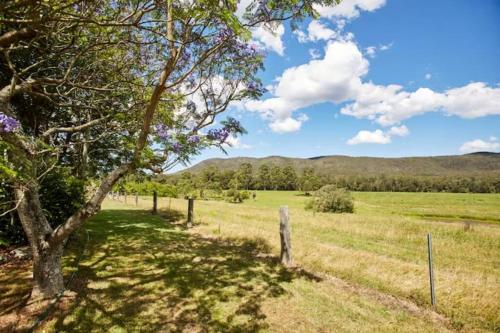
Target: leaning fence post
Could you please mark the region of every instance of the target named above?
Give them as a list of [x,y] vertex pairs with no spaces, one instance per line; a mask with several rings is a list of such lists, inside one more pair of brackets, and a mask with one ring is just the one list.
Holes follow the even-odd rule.
[[187,227],[190,228],[191,228],[193,224],[193,217],[194,199],[191,197],[189,197],[188,200],[188,210]]
[[282,264],[286,266],[291,266],[293,263],[292,257],[291,238],[291,234],[289,220],[288,206],[281,206],[280,209],[280,232],[281,248],[280,259]]
[[433,261],[432,252],[432,236],[430,233],[427,235],[428,247],[428,254],[429,272],[430,290],[431,298],[431,302],[432,306],[435,306],[436,304],[435,288],[434,283]]
[[157,214],[157,192],[155,189],[153,192],[153,209],[152,213],[155,214]]

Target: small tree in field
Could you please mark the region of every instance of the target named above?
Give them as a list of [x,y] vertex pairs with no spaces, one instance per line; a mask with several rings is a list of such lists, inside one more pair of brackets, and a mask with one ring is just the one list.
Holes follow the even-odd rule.
[[306,203],[306,208],[317,212],[347,213],[352,213],[354,210],[354,203],[349,191],[344,189],[340,189],[333,185],[326,185],[314,193],[314,197]]
[[[53,297],[63,290],[61,259],[64,244],[70,235],[99,209],[106,195],[121,178],[140,168],[160,172],[185,161],[205,147],[213,146],[222,147],[229,136],[244,133],[241,125],[233,119],[228,119],[218,128],[206,129],[233,101],[259,97],[264,91],[255,73],[262,68],[263,55],[249,41],[251,29],[264,24],[272,28],[273,23],[287,19],[298,20],[314,14],[313,4],[330,5],[334,0],[306,0],[254,1],[248,6],[243,19],[236,15],[237,1],[212,1],[158,0],[152,1],[70,0],[20,1],[8,0],[0,2],[0,148],[4,151],[0,155],[0,175],[11,187],[15,197],[14,205],[32,249],[34,285],[32,297]],[[51,169],[69,165],[82,180],[97,178],[95,189],[84,204],[58,227],[52,228],[40,203],[40,181]]]

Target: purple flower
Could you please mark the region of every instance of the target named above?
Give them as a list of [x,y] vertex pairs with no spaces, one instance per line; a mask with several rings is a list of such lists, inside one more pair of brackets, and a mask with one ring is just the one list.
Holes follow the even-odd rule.
[[5,113],[0,112],[0,132],[10,133],[15,131],[18,127],[19,129],[20,124],[17,120],[4,114]]
[[253,83],[249,83],[247,87],[249,91],[250,90],[253,91],[257,90],[257,85]]
[[230,133],[229,129],[224,127],[225,128],[219,129],[212,129],[208,131],[207,137],[211,140],[215,141],[219,141],[220,143],[224,143]]
[[166,125],[162,124],[159,124],[155,126],[155,129],[157,134],[162,140],[166,140],[170,139],[170,136],[168,132],[168,128]]
[[182,148],[182,145],[178,142],[176,142],[172,144],[172,148],[175,153],[177,153],[181,152]]
[[187,140],[188,144],[198,144],[200,141],[200,137],[196,135],[192,135],[194,136],[190,136]]

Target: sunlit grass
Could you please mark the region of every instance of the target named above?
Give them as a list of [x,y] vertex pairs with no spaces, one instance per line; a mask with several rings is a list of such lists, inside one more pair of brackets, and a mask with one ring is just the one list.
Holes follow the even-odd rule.
[[[240,205],[221,202],[195,201],[195,214],[199,224],[196,230],[217,235],[220,229],[223,237],[256,237],[264,239],[272,245],[274,254],[278,253],[279,238],[278,231],[278,206],[285,204],[289,206],[292,225],[292,244],[296,262],[308,270],[330,274],[354,283],[413,301],[424,307],[429,307],[429,295],[426,238],[427,233],[432,233],[434,240],[434,253],[438,304],[436,310],[451,319],[455,328],[497,331],[500,327],[498,314],[500,310],[500,230],[495,219],[500,210],[500,195],[464,194],[365,193],[354,193],[356,204],[356,214],[314,214],[303,209],[304,201],[308,199],[295,192],[258,192],[256,201],[250,200]],[[467,220],[477,221],[470,231],[465,231],[460,215],[468,216]],[[174,209],[185,210],[186,201],[174,199],[170,203]],[[439,213],[448,217],[443,223],[434,217]],[[434,216],[429,218],[415,212],[425,212]],[[161,199],[160,206],[168,205],[168,199]],[[144,199],[140,204],[150,204]]]
[[[101,212],[84,226],[90,236],[77,274],[69,287],[78,294],[68,306],[53,313],[40,329],[44,332],[184,332],[441,332],[449,330],[476,331],[498,331],[499,293],[500,230],[494,221],[476,224],[468,232],[457,217],[444,223],[404,213],[408,210],[431,209],[433,213],[453,214],[466,214],[476,217],[497,214],[498,195],[475,196],[424,194],[356,193],[356,214],[315,214],[303,210],[305,197],[293,192],[258,192],[256,201],[250,200],[242,204],[207,201],[195,201],[195,228],[188,230],[184,229],[186,200],[163,198],[159,200],[160,216],[150,215],[151,197],[141,197],[138,208],[129,196],[128,204],[107,200]],[[29,288],[26,272],[0,270],[2,293],[0,317],[13,309]],[[295,262],[303,269],[285,269],[276,262],[279,248],[278,206],[289,204],[292,227],[292,245]],[[447,318],[436,316],[429,306],[426,242],[426,232],[432,232],[434,239],[438,311]],[[66,278],[75,270],[75,260],[81,252],[81,245],[86,243],[86,232],[82,230],[70,241],[64,260]]]

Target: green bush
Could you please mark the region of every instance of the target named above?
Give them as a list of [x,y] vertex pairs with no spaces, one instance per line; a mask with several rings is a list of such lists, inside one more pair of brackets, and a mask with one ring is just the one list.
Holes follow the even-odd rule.
[[165,184],[153,181],[144,181],[140,182],[132,181],[128,181],[126,182],[122,182],[115,186],[113,190],[115,191],[124,192],[131,195],[136,194],[143,195],[147,195],[151,196],[156,189],[158,196],[163,197],[171,197],[175,198],[178,197],[178,191],[176,186],[169,184]]
[[[39,192],[41,205],[52,228],[59,226],[61,224],[78,209],[81,207],[85,200],[84,182],[71,175],[69,170],[61,168],[49,173],[42,179]],[[18,217],[17,213],[15,211],[0,218],[0,244],[27,244],[27,239]],[[4,183],[0,189],[0,202],[8,204],[0,204],[0,211],[6,211],[12,208],[14,201],[13,189],[8,183]]]
[[226,201],[234,203],[240,203],[247,199],[249,199],[250,195],[248,191],[241,191],[234,189],[230,189],[225,192]]
[[340,189],[333,185],[325,185],[314,193],[314,197],[306,203],[306,209],[315,211],[316,212],[350,213],[354,212],[354,203],[352,198],[350,192],[345,189],[340,188]]

